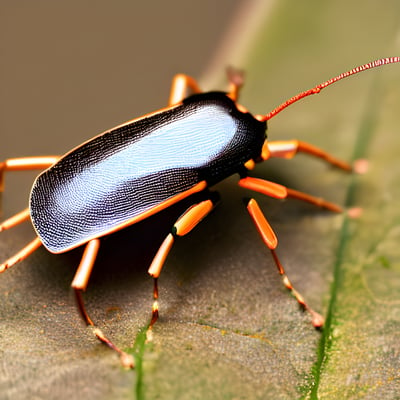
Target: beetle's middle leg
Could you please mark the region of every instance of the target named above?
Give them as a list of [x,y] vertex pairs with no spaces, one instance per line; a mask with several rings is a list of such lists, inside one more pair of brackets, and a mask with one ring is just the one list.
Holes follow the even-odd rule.
[[154,300],[152,308],[152,317],[149,325],[148,332],[150,332],[154,324],[158,318],[158,278],[168,255],[176,238],[187,234],[195,227],[211,212],[214,207],[214,204],[212,200],[208,199],[189,207],[178,219],[175,223],[170,233],[166,237],[161,245],[152,262],[148,271],[150,275],[154,278],[154,287],[153,296]]
[[188,96],[188,89],[193,93],[200,93],[202,92],[196,80],[190,76],[183,74],[178,74],[174,76],[171,86],[170,95],[168,103],[169,106],[179,103]]
[[88,314],[85,307],[82,296],[82,292],[86,290],[93,266],[97,256],[100,245],[100,239],[93,239],[87,243],[80,263],[71,285],[75,292],[78,308],[81,315],[87,325],[92,327],[93,332],[98,339],[120,355],[122,365],[127,368],[133,368],[134,364],[133,357],[120,349],[109,339],[104,334],[99,328],[97,328]]
[[[202,91],[199,86],[196,80],[190,76],[183,74],[178,74],[174,76],[171,87],[169,100],[168,105],[171,106],[179,103],[188,96],[190,90],[190,94],[197,93],[201,93]],[[226,71],[229,84],[228,95],[232,100],[237,101],[240,89],[243,85],[244,81],[244,73],[242,70],[236,69],[232,67],[228,67]]]

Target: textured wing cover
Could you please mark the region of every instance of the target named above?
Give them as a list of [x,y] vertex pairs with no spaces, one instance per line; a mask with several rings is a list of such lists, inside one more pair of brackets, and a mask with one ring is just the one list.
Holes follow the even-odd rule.
[[136,120],[99,135],[68,153],[49,169],[38,176],[33,186],[30,201],[31,220],[40,238],[47,249],[55,253],[63,252],[80,245],[95,237],[99,237],[117,229],[121,225],[195,185],[203,179],[212,184],[221,180],[235,172],[242,163],[259,154],[266,130],[257,141],[250,137],[246,119],[254,123],[255,119],[232,114],[238,111],[225,95],[214,94],[211,99],[204,95],[177,107]]

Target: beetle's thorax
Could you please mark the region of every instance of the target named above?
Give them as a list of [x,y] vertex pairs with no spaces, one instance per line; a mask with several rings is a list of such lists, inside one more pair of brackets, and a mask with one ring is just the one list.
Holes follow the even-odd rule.
[[186,110],[198,115],[204,122],[204,126],[200,134],[202,138],[203,143],[220,138],[221,147],[214,147],[209,153],[209,159],[201,168],[202,177],[211,185],[224,179],[240,170],[245,162],[251,159],[257,159],[261,153],[262,147],[265,140],[266,130],[266,123],[258,121],[242,106],[237,104],[233,101],[224,92],[209,92],[191,96],[182,103]]

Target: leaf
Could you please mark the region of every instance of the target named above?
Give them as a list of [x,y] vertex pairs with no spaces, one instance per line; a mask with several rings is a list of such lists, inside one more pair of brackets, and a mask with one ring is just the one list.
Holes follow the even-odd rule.
[[[160,320],[155,324],[152,343],[145,343],[144,330],[150,316],[152,283],[146,272],[155,251],[181,209],[174,208],[105,240],[85,297],[89,313],[104,331],[136,356],[138,369],[128,372],[119,367],[116,355],[98,342],[80,321],[67,288],[81,257],[80,250],[56,256],[41,250],[0,277],[0,327],[2,362],[0,392],[11,398],[72,398],[84,395],[88,398],[192,399],[397,398],[399,391],[400,256],[398,249],[400,219],[398,203],[400,184],[398,119],[400,72],[399,64],[356,75],[292,106],[268,122],[269,140],[300,139],[321,147],[343,159],[368,158],[369,172],[355,177],[327,167],[322,163],[301,155],[292,160],[271,160],[256,168],[253,174],[349,207],[359,206],[364,210],[358,219],[327,213],[293,200],[284,202],[255,195],[279,238],[277,252],[292,282],[312,307],[326,316],[326,327],[320,332],[313,329],[310,320],[284,288],[269,251],[265,249],[241,201],[242,197],[254,195],[237,187],[237,177],[230,178],[218,186],[222,199],[221,206],[190,234],[176,243],[160,278]],[[247,73],[239,102],[253,112],[263,115],[288,98],[357,65],[386,56],[399,55],[399,3],[395,1],[275,1],[262,15],[248,21],[263,21],[242,55],[232,57]],[[126,12],[108,20],[98,32],[104,35],[85,50],[95,53],[98,45],[112,43],[99,58],[85,64],[90,73],[76,85],[67,79],[72,68],[78,80],[88,52],[69,53],[73,35],[70,19],[62,47],[54,45],[57,56],[44,47],[51,56],[42,63],[29,52],[42,47],[16,48],[14,53],[36,61],[15,74],[23,89],[12,91],[3,104],[17,104],[26,118],[5,118],[9,126],[27,138],[4,141],[2,152],[16,140],[18,149],[26,151],[67,146],[62,140],[87,140],[86,133],[100,128],[87,122],[94,119],[102,129],[108,113],[116,116],[123,108],[131,119],[131,97],[142,98],[133,81],[145,62],[146,56],[130,44],[135,37],[115,33],[127,26],[135,13]],[[158,34],[164,50],[178,42],[183,58],[161,57],[156,69],[184,70],[185,62],[200,51],[192,42],[203,34],[207,24],[202,22],[202,31],[196,31],[193,22],[179,32],[179,40]],[[0,253],[5,258],[33,237],[29,226],[2,233]],[[6,215],[26,199],[14,174],[7,178],[7,190],[2,197]],[[84,40],[100,4],[96,10],[83,10],[75,25],[85,27]],[[234,46],[253,27],[243,26],[229,37]],[[58,10],[52,9],[52,26],[60,40]],[[18,125],[27,119],[30,127],[38,116],[36,135]],[[30,87],[30,68],[37,74],[45,68],[45,73]],[[51,92],[38,90],[42,82],[51,83],[56,82]],[[217,66],[219,74],[229,62],[230,55]],[[85,88],[102,88],[91,98]],[[58,59],[65,69],[49,68]],[[113,50],[120,39],[124,51]],[[69,93],[69,86],[84,90]],[[43,42],[51,33],[43,30]],[[166,58],[172,58],[170,67],[165,66]],[[154,72],[148,80],[156,83]],[[149,54],[158,53],[149,45]],[[27,15],[19,11],[17,20]],[[180,44],[186,38],[191,46]],[[224,90],[225,80],[217,86]]]
[[[270,140],[281,139],[281,132],[315,143],[344,158],[367,158],[370,166],[368,173],[362,176],[331,178],[329,173],[327,188],[322,176],[306,166],[299,165],[292,182],[308,192],[323,189],[323,196],[329,199],[337,199],[339,193],[347,207],[357,206],[363,209],[362,216],[354,221],[346,217],[338,224],[335,255],[325,273],[333,279],[324,296],[328,317],[317,350],[317,357],[308,377],[302,388],[304,397],[337,399],[350,398],[395,398],[399,390],[400,366],[399,359],[400,285],[400,260],[397,248],[400,217],[397,199],[400,180],[400,168],[397,162],[399,143],[397,110],[400,106],[398,65],[351,78],[284,112],[269,122]],[[393,2],[385,3],[385,7],[358,2],[329,4],[314,2],[291,4],[281,2],[275,18],[261,34],[257,47],[250,58],[248,69],[257,64],[256,71],[264,70],[258,76],[250,78],[256,82],[248,89],[254,97],[256,111],[260,113],[262,91],[276,98],[275,92],[284,91],[283,99],[289,97],[358,64],[387,55],[398,55],[399,20],[395,11],[399,6]],[[321,237],[314,245],[314,259],[318,260],[321,247],[332,243]],[[287,86],[300,82],[291,94],[286,94]],[[286,167],[278,166],[279,174],[286,174]],[[303,227],[303,235],[309,235],[309,228]],[[321,270],[313,261],[311,268]],[[302,247],[302,238],[298,238],[298,245]]]

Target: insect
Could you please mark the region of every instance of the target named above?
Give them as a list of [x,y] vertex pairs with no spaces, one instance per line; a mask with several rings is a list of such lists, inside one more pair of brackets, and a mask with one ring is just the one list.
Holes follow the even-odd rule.
[[[338,205],[266,180],[250,177],[249,172],[259,163],[274,157],[291,158],[299,151],[322,159],[326,162],[345,171],[353,171],[351,165],[310,144],[296,140],[268,141],[266,135],[267,121],[290,105],[307,96],[318,93],[326,87],[342,79],[368,69],[387,64],[400,62],[400,57],[390,57],[368,63],[341,74],[311,89],[296,95],[265,115],[251,115],[237,100],[244,75],[232,69],[228,70],[229,92],[212,92],[202,93],[196,81],[187,75],[177,75],[173,80],[168,107],[122,124],[87,141],[62,156],[38,157],[8,159],[0,164],[0,189],[4,190],[4,172],[15,170],[45,169],[36,179],[31,190],[29,207],[0,224],[0,232],[30,219],[38,236],[16,254],[0,265],[1,273],[28,256],[42,245],[52,253],[62,253],[81,246],[85,246],[81,260],[71,285],[75,293],[79,311],[86,324],[92,327],[97,338],[119,354],[123,365],[130,368],[134,366],[132,357],[117,347],[94,323],[86,310],[82,295],[86,289],[102,238],[145,219],[197,193],[205,194],[204,200],[191,205],[177,220],[156,253],[148,271],[154,280],[152,315],[149,325],[149,333],[158,317],[158,279],[166,259],[176,239],[187,234],[215,208],[216,200],[210,187],[234,174],[239,174],[238,183],[241,187],[280,199],[295,198],[335,212],[342,211]],[[270,251],[285,286],[309,314],[315,328],[323,325],[323,317],[312,309],[291,283],[276,253],[278,239],[256,201],[253,197],[247,203],[247,209],[263,241]],[[187,90],[193,94],[186,98]]]

